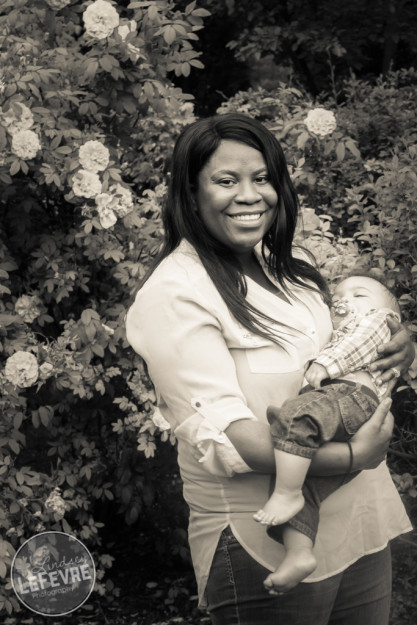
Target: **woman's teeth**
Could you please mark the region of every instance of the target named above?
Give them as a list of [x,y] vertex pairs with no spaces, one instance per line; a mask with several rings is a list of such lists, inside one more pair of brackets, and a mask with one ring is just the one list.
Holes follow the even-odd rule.
[[255,221],[259,219],[263,213],[259,212],[261,213],[249,214],[228,215],[232,218],[236,220],[243,221]]

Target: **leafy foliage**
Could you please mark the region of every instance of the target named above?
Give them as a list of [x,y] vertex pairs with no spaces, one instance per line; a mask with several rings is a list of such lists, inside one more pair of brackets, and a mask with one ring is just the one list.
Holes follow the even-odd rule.
[[416,7],[412,1],[376,0],[366,3],[354,0],[348,3],[331,0],[317,0],[313,2],[304,0],[286,1],[265,0],[237,2],[230,0],[226,3],[230,14],[234,17],[235,26],[229,46],[240,60],[251,61],[267,56],[272,56],[278,66],[287,68],[287,75],[302,84],[315,96],[324,91],[329,92],[335,89],[335,78],[345,79],[351,71],[363,75],[386,75],[390,70],[413,66],[416,56]]
[[[154,395],[139,360],[127,347],[122,324],[130,299],[160,241],[160,209],[165,193],[165,164],[175,137],[184,124],[193,120],[192,98],[173,85],[169,75],[188,75],[191,69],[203,67],[193,46],[208,12],[192,2],[180,10],[171,1],[116,3],[109,2],[5,0],[2,6],[1,24],[0,143],[3,155],[0,165],[0,178],[3,185],[0,256],[1,413],[0,474],[1,487],[0,522],[2,529],[0,576],[5,579],[11,558],[23,539],[47,528],[70,532],[84,540],[94,551],[98,568],[97,592],[109,598],[116,592],[112,581],[102,579],[114,559],[102,551],[102,528],[117,516],[130,526],[166,492],[180,489],[173,453],[165,457],[165,467],[151,461],[158,441],[170,438],[152,422]],[[7,584],[0,594],[0,608],[9,613],[19,607]],[[179,504],[169,519],[182,527],[184,510]],[[162,478],[160,487],[148,476],[152,470]],[[172,549],[182,550],[178,539]]]

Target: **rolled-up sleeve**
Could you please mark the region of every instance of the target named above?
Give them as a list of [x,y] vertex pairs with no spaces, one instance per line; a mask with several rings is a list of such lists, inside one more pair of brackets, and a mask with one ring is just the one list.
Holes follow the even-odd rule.
[[241,457],[225,433],[230,423],[242,419],[257,419],[248,407],[237,378],[235,364],[223,334],[220,320],[213,306],[198,293],[193,286],[172,280],[155,284],[139,292],[135,302],[129,311],[126,322],[127,339],[135,351],[144,359],[160,400],[163,413],[170,422],[176,437],[189,445],[190,453],[209,472],[216,475],[230,476],[237,472],[246,472],[251,470]]

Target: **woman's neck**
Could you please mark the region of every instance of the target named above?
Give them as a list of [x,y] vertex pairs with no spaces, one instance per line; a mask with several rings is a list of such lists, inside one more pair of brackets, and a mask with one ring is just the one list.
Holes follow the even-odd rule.
[[288,301],[282,290],[277,287],[268,277],[254,253],[253,251],[246,254],[238,255],[238,258],[244,275],[250,278],[259,285],[273,294],[277,295],[286,301]]
[[259,270],[260,266],[258,261],[253,251],[242,254],[238,254],[237,257],[242,269],[242,272],[247,275],[251,276],[251,274]]

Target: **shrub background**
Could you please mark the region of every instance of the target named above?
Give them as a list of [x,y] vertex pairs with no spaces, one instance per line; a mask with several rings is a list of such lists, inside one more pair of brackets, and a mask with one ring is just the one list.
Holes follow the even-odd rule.
[[[126,566],[134,577],[132,588],[148,588],[148,600],[162,601],[168,614],[175,614],[191,594],[181,579],[155,590],[151,577],[161,570],[176,568],[189,573],[189,557],[186,538],[187,512],[182,500],[173,436],[153,414],[155,397],[142,363],[125,342],[123,319],[135,290],[161,240],[160,210],[165,196],[170,151],[181,128],[195,118],[193,97],[183,89],[194,88],[196,110],[213,113],[199,96],[204,75],[204,31],[233,18],[237,25],[243,21],[241,9],[232,2],[125,2],[53,0],[4,0],[0,10],[0,182],[1,186],[0,259],[0,490],[0,612],[10,616],[21,609],[9,583],[9,567],[15,551],[25,539],[43,530],[60,530],[76,535],[91,549],[97,566],[97,585],[89,601],[97,607],[119,604],[121,570]],[[417,74],[411,66],[372,80],[336,74],[339,67],[317,50],[318,82],[329,86],[326,91],[309,90],[303,73],[271,85],[246,88],[251,65],[264,54],[259,31],[254,30],[250,49],[236,39],[227,50],[234,68],[241,67],[243,89],[210,104],[221,113],[237,109],[263,121],[282,142],[303,207],[299,238],[313,251],[324,274],[331,282],[358,265],[370,267],[384,276],[400,297],[404,320],[413,334],[417,329],[416,308],[417,256],[416,164],[417,154]],[[414,512],[416,443],[415,372],[402,381],[397,396],[397,427],[390,457],[394,477],[410,508]],[[309,130],[305,122],[308,112],[321,107],[334,114],[336,129],[323,137]],[[247,27],[263,7],[258,1],[248,17]],[[209,47],[207,76],[216,53]],[[335,56],[337,37],[332,44],[330,60]]]

